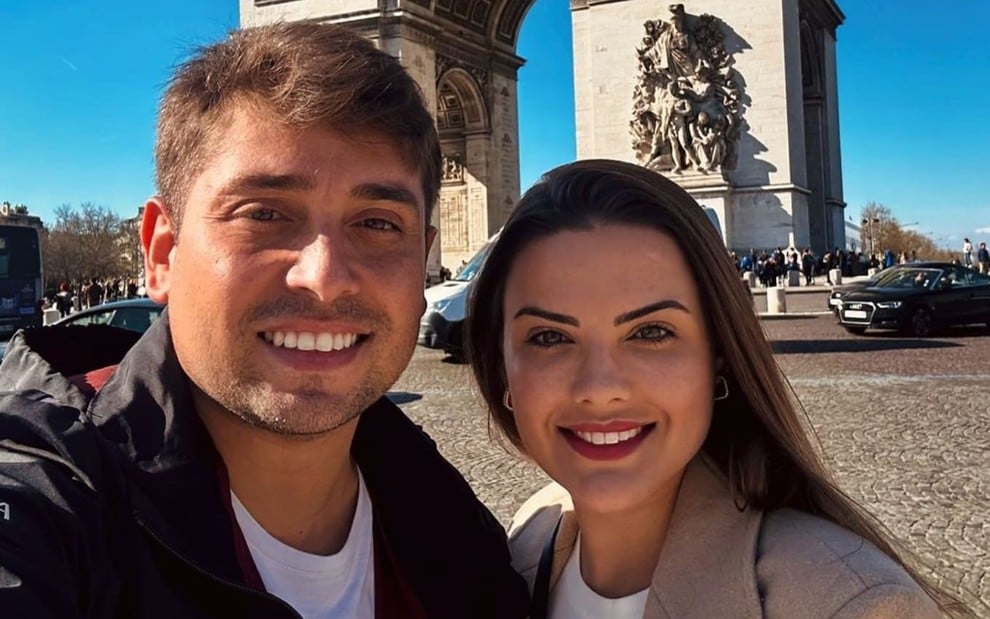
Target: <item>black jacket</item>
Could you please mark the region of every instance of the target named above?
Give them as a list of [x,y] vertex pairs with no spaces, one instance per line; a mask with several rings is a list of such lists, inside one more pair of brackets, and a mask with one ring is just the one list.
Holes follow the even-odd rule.
[[[218,479],[218,454],[193,409],[187,379],[174,354],[166,314],[134,345],[135,336],[113,328],[43,328],[21,332],[12,339],[0,370],[0,615],[6,619],[258,617],[273,618],[298,616],[283,601],[247,586],[235,553],[234,530]],[[430,618],[524,617],[528,606],[525,583],[512,571],[502,528],[455,469],[440,456],[431,440],[384,397],[361,415],[352,448],[372,498],[374,517],[395,564]],[[119,362],[118,368],[93,398],[66,378]]]

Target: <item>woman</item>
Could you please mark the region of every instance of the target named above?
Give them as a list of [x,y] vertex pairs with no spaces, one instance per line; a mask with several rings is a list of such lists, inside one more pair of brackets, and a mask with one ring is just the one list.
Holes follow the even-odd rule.
[[475,283],[466,340],[473,370],[497,428],[558,482],[539,492],[520,509],[510,536],[515,566],[531,582],[534,617],[898,617],[935,617],[955,604],[903,564],[871,520],[834,485],[809,442],[789,391],[716,230],[690,196],[670,181],[637,165],[596,159],[558,167],[526,193],[504,227]]

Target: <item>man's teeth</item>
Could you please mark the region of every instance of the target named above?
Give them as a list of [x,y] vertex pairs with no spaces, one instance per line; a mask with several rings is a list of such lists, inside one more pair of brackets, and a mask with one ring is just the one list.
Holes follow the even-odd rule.
[[642,433],[643,426],[620,432],[585,432],[575,431],[574,434],[586,442],[598,445],[620,443],[635,437]]
[[277,347],[307,351],[317,350],[315,351],[327,352],[346,349],[354,345],[358,339],[358,334],[335,334],[324,332],[320,333],[306,332],[278,331],[270,332],[266,331],[263,335],[266,340]]

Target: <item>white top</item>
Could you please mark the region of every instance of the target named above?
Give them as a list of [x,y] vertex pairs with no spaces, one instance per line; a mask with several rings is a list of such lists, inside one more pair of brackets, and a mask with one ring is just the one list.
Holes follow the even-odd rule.
[[306,553],[280,542],[261,527],[231,491],[231,500],[235,516],[267,592],[287,602],[305,619],[374,619],[374,573],[371,501],[362,476],[358,470],[359,485],[356,511],[344,546],[337,554],[325,556]]
[[550,619],[642,619],[650,589],[646,589],[625,597],[613,599],[600,596],[586,584],[580,572],[580,535],[574,549],[556,585],[551,593],[549,613]]

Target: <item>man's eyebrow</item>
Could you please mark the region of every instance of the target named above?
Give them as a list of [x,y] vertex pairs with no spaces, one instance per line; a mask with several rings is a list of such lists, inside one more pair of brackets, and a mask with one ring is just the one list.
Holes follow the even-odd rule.
[[316,179],[313,175],[291,174],[252,173],[234,178],[221,189],[221,194],[235,194],[261,190],[277,190],[292,191],[311,190],[316,187]]
[[514,319],[527,315],[534,316],[561,323],[571,325],[577,327],[581,325],[576,318],[568,315],[552,312],[533,306],[525,306],[516,312]]
[[615,318],[614,325],[618,326],[622,324],[664,309],[677,309],[689,314],[691,313],[684,305],[677,301],[672,299],[668,299],[647,305],[643,307],[621,314]]
[[389,201],[407,205],[415,209],[418,214],[422,209],[422,204],[414,192],[404,186],[395,184],[372,182],[358,185],[352,189],[350,193],[352,197],[373,200]]

